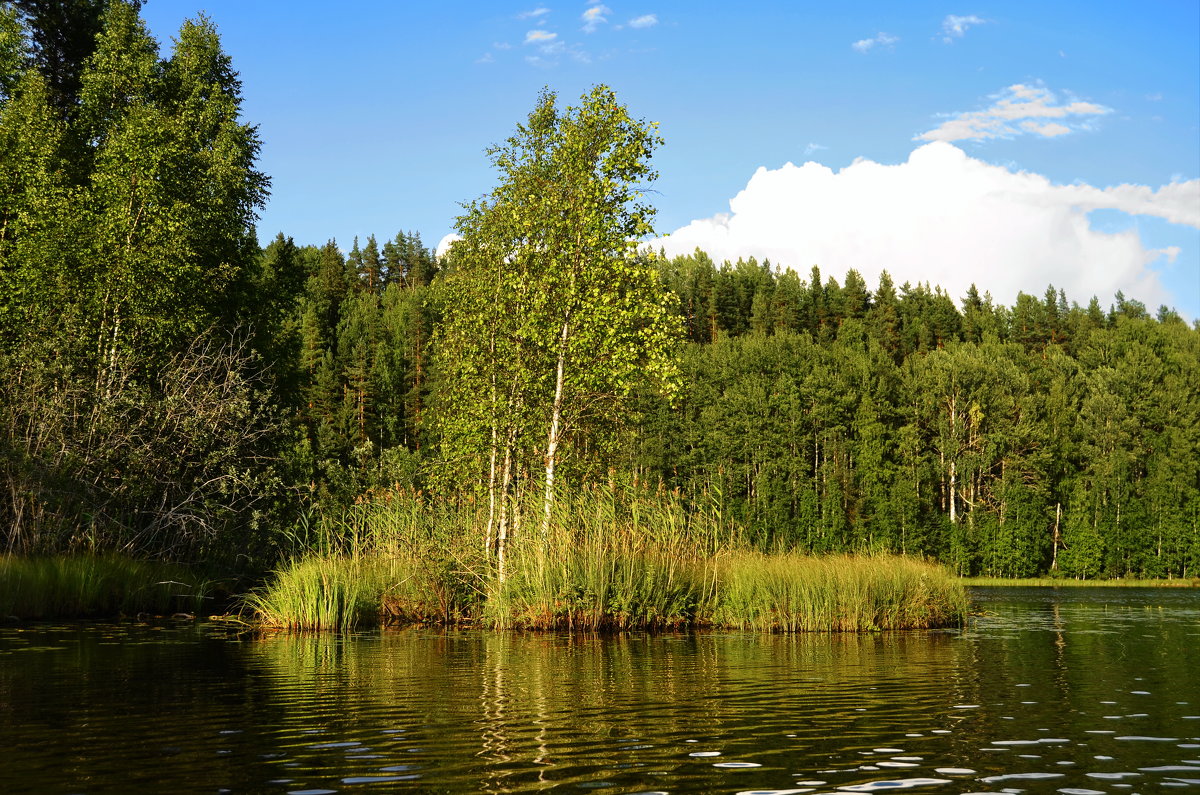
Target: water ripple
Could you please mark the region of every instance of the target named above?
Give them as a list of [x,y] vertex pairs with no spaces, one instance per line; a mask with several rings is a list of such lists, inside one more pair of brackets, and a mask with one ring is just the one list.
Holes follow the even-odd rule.
[[[1171,607],[1147,612],[1130,593],[1089,604],[1080,594],[987,597],[988,614],[964,632],[782,637],[739,634],[595,637],[408,630],[346,637],[283,637],[233,641],[196,627],[149,632],[127,627],[45,627],[21,638],[0,628],[0,739],[7,749],[0,787],[5,792],[104,790],[170,791],[186,784],[207,790],[315,792],[445,790],[509,793],[558,788],[645,792],[809,793],[1052,787],[1064,795],[1089,795],[1123,783],[1153,789],[1200,782],[1195,704],[1200,703],[1198,647],[1191,635],[1200,599],[1170,595]],[[1139,640],[1119,646],[1095,630]]]

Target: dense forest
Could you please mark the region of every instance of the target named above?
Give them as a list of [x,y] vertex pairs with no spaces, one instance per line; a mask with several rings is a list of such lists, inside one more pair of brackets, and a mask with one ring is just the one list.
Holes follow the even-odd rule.
[[[263,249],[254,226],[270,182],[257,168],[258,131],[240,118],[240,81],[207,18],[186,22],[166,56],[147,32],[134,3],[79,0],[66,22],[28,2],[0,5],[0,550],[18,553],[102,550],[265,567],[312,517],[404,494],[426,501],[487,501],[502,530],[510,496],[558,489],[622,488],[675,495],[693,509],[715,512],[757,547],[811,552],[892,551],[937,558],[963,574],[1180,577],[1200,572],[1200,326],[1118,294],[1107,309],[1094,297],[1083,307],[1052,287],[1004,307],[975,287],[957,300],[935,286],[797,271],[752,259],[717,263],[702,252],[673,258],[631,245],[620,257],[513,258],[488,244],[507,234],[529,239],[535,217],[543,251],[571,251],[574,229],[547,221],[593,184],[562,162],[525,162],[531,137],[559,140],[566,159],[602,139],[615,155],[599,166],[609,186],[653,179],[646,162],[658,138],[598,88],[575,113],[556,115],[553,95],[544,95],[522,134],[488,151],[504,180],[458,220],[464,239],[439,260],[415,232],[304,246],[281,234]],[[647,236],[652,212],[630,196],[612,197],[612,211],[584,221],[608,251]],[[538,184],[543,205],[510,204],[527,184]]]

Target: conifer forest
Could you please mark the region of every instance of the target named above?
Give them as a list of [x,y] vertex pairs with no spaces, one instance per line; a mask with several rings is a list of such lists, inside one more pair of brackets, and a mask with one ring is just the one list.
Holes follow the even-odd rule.
[[604,489],[673,497],[689,510],[716,515],[757,550],[811,553],[892,552],[937,560],[962,575],[1178,578],[1200,573],[1200,325],[1126,296],[1077,296],[1033,283],[1008,306],[979,284],[960,297],[933,285],[821,271],[820,263],[716,262],[703,251],[673,258],[638,243],[651,237],[654,210],[636,188],[651,183],[658,132],[600,86],[567,108],[547,90],[511,138],[487,150],[499,181],[465,206],[455,228],[462,239],[439,258],[416,230],[365,228],[356,240],[296,241],[288,229],[261,247],[255,224],[271,185],[258,166],[259,132],[241,113],[241,83],[211,21],[198,16],[163,49],[144,28],[137,3],[77,0],[65,18],[18,0],[0,4],[0,552],[22,555],[97,551],[265,570],[293,550],[301,528],[357,506],[396,500],[474,505],[501,555],[505,533],[536,533],[557,495]]

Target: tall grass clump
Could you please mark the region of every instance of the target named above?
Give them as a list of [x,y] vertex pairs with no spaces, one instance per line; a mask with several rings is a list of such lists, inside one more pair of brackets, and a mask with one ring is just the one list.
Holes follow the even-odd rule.
[[651,495],[620,501],[601,491],[560,500],[546,536],[529,532],[513,545],[504,581],[494,580],[488,591],[484,617],[492,626],[543,629],[632,629],[712,626],[767,631],[864,631],[961,625],[968,613],[966,589],[946,570],[934,564],[894,555],[816,557],[795,552],[763,553],[752,549],[738,528],[725,524],[717,511],[686,510],[674,495]]
[[730,553],[719,565],[719,585],[711,617],[714,625],[763,631],[801,632],[814,631],[865,631],[926,628],[960,625],[966,618],[969,604],[964,587],[947,571],[938,565],[894,555],[812,557],[795,553],[767,554],[751,551]]
[[605,536],[583,532],[575,538],[559,529],[545,546],[534,538],[513,546],[508,573],[503,582],[496,580],[488,593],[484,617],[491,626],[536,629],[612,630],[685,627],[694,623],[698,608],[705,600],[712,581],[705,576],[703,562],[646,541],[624,530]]
[[[489,581],[483,617],[486,623],[497,628],[608,630],[680,628],[695,625],[701,606],[712,597],[713,578],[706,550],[712,546],[714,528],[694,515],[689,516],[678,499],[668,495],[648,498],[623,495],[600,489],[557,498],[547,533],[535,526],[516,538],[509,550],[504,579]],[[539,506],[531,504],[529,514],[536,516]]]
[[275,572],[269,584],[261,590],[252,592],[245,597],[245,605],[262,625],[281,628],[323,630],[349,630],[363,623],[376,623],[381,613],[382,595],[387,586],[390,572],[377,560],[356,557],[314,556],[290,562]]
[[0,619],[11,617],[27,620],[112,617],[142,613],[165,614],[178,611],[199,612],[203,607],[210,583],[196,577],[181,566],[156,561],[138,560],[113,555],[36,557],[0,556]]
[[897,556],[878,555],[817,558],[795,552],[764,553],[753,550],[741,528],[727,521],[717,506],[687,504],[677,495],[608,487],[559,495],[547,527],[541,526],[541,504],[532,500],[514,519],[501,573],[482,506],[469,502],[428,502],[413,494],[362,504],[336,517],[324,517],[296,532],[312,553],[298,556],[280,569],[266,587],[247,598],[246,606],[262,624],[295,629],[347,629],[379,622],[460,623],[478,621],[495,628],[584,630],[589,631],[721,627],[768,631],[863,631],[960,625],[967,613],[967,593],[959,581],[939,566]]
[[276,570],[263,587],[248,594],[242,601],[246,612],[262,626],[300,630],[346,630],[383,623],[458,623],[468,620],[481,589],[480,552],[465,541],[473,534],[474,512],[457,505],[426,505],[414,495],[394,499],[361,504],[335,516],[324,516],[305,524],[295,532],[296,556]]

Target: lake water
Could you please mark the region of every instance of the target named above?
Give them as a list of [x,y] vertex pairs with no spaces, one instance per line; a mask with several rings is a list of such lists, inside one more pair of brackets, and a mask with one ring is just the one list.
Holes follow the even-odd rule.
[[869,792],[902,789],[930,792],[1142,793],[1200,789],[1200,590],[999,589],[975,591],[979,615],[965,631],[848,635],[767,636],[739,633],[602,637],[409,629],[336,637],[230,637],[216,624],[0,627],[0,792],[516,792],[542,790],[630,792]]

